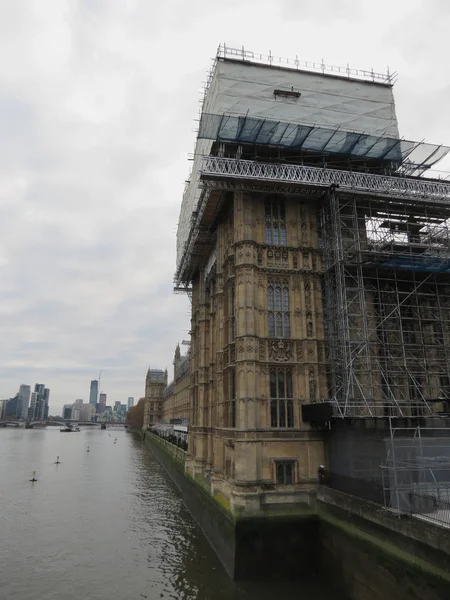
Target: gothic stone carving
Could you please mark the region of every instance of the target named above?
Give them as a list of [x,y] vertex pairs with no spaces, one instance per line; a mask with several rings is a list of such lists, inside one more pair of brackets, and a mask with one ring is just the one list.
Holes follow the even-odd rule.
[[259,346],[259,360],[261,361],[265,361],[266,359],[266,342],[264,341],[260,341]]
[[233,364],[235,363],[236,359],[236,351],[235,346],[233,343],[230,347],[230,363]]
[[293,360],[292,350],[290,342],[286,341],[278,340],[280,341],[272,341],[269,346],[269,360],[276,362],[289,362]]

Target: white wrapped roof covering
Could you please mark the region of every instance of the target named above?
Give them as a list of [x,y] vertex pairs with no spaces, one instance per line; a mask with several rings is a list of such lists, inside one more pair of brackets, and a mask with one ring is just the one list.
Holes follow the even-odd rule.
[[[392,86],[388,85],[290,69],[272,67],[239,61],[219,60],[216,65],[203,108],[203,112],[217,114],[243,115],[315,126],[336,128],[373,135],[398,138],[398,130]],[[300,93],[300,98],[281,98],[273,96],[276,89],[293,90]]]

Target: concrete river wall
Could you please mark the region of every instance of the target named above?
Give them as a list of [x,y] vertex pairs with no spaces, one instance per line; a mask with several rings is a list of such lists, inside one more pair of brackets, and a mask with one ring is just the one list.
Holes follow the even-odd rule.
[[161,463],[179,490],[188,508],[230,575],[237,580],[279,577],[300,577],[314,573],[327,579],[351,600],[448,600],[450,596],[450,530],[411,518],[402,519],[382,509],[379,505],[324,487],[319,489],[314,509],[289,509],[283,512],[263,514],[257,517],[235,518],[220,498],[213,498],[206,488],[184,472],[185,451],[146,431],[145,442]]

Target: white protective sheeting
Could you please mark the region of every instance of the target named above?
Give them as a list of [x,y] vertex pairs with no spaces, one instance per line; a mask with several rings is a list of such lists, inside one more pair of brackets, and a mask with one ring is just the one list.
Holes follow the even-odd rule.
[[[399,137],[392,86],[315,73],[253,64],[242,61],[218,60],[202,107],[202,113],[248,116],[300,124],[339,129],[351,132],[365,133],[376,136]],[[196,145],[191,177],[184,194],[180,213],[177,236],[177,271],[185,251],[191,227],[191,218],[197,207],[201,191],[199,187],[199,172],[201,157],[210,153],[213,141],[199,138]],[[274,97],[275,89],[300,91],[300,98]]]
[[[251,64],[247,62],[218,60],[203,110],[210,113],[220,114],[245,115],[324,127],[338,128],[348,131],[398,138],[398,130],[392,86],[315,73]],[[274,96],[274,89],[293,90],[301,94],[299,98],[282,98]]]

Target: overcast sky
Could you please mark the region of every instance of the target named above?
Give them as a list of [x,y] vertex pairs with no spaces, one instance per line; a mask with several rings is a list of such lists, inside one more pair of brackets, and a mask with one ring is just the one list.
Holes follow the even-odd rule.
[[175,234],[184,182],[188,175],[201,87],[219,43],[290,57],[384,71],[388,65],[399,73],[395,96],[401,134],[406,138],[450,144],[450,74],[448,65],[450,20],[450,3],[445,0],[380,0],[376,3],[353,0],[206,0],[0,0],[0,398],[11,397],[22,383],[44,382],[51,390],[51,414],[78,398],[88,399],[90,381],[103,369],[101,388],[108,393],[109,403],[143,394],[147,366],[171,369],[176,342],[188,338],[190,304],[186,297],[172,295],[172,281],[175,268]]

